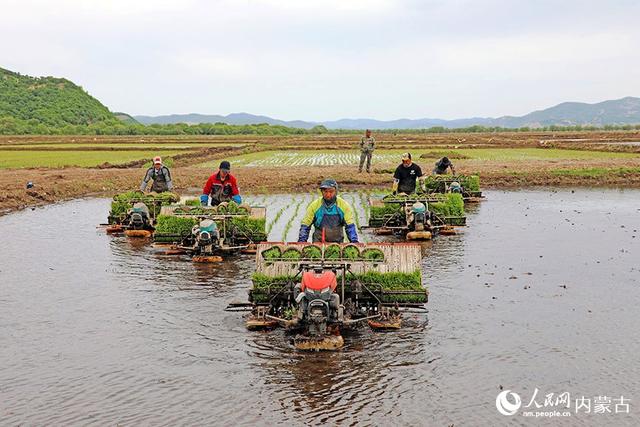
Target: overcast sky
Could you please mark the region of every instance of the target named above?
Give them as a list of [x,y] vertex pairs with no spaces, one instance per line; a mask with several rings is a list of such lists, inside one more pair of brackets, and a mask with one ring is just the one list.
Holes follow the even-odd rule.
[[520,115],[565,101],[595,102],[627,96],[640,96],[640,1],[457,0],[202,0],[0,0],[0,66],[23,74],[66,77],[80,85],[114,111],[152,115],[195,112],[209,114],[248,112],[283,119],[326,120],[342,118],[457,118],[479,116]]

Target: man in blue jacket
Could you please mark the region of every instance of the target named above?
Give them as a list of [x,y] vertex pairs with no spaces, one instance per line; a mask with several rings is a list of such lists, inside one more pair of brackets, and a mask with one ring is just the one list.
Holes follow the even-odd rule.
[[305,215],[301,223],[298,242],[307,242],[309,237],[312,225],[314,228],[312,239],[313,242],[321,242],[340,243],[344,242],[344,234],[346,233],[349,241],[353,243],[358,243],[358,238],[357,231],[354,219],[354,212],[351,206],[343,199],[337,195],[338,190],[338,186],[336,181],[332,179],[324,179],[320,186],[322,197],[312,202],[308,207]]

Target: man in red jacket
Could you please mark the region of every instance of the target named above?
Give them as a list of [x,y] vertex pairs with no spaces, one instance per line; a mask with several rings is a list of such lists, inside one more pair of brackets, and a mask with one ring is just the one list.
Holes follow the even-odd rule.
[[211,206],[216,206],[223,202],[227,202],[232,200],[239,205],[242,201],[235,177],[230,174],[230,163],[227,161],[222,161],[217,172],[211,175],[208,179],[203,189],[203,193],[200,198],[202,206],[208,205],[209,197],[211,198]]

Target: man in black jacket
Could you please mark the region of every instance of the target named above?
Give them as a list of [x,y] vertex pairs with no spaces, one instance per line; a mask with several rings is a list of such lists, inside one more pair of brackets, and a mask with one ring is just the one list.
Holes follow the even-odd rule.
[[411,153],[404,153],[402,156],[402,163],[395,169],[394,175],[393,194],[400,193],[411,194],[416,191],[416,182],[419,178],[424,186],[423,180],[424,176],[420,167],[420,166],[412,162]]

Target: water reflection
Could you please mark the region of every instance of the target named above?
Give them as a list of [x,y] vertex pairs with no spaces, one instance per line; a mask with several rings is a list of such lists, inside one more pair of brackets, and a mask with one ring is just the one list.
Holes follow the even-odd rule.
[[[345,334],[346,348],[336,353],[303,353],[295,351],[283,330],[270,333],[245,331],[241,314],[223,312],[228,301],[246,301],[253,265],[252,255],[217,264],[194,264],[185,257],[162,257],[148,244],[97,232],[94,226],[104,220],[108,200],[81,200],[0,217],[0,233],[9,244],[3,246],[0,270],[0,383],[2,424],[131,424],[309,424],[495,425],[507,422],[495,409],[495,398],[502,385],[529,397],[534,389],[593,396],[603,394],[633,396],[640,387],[640,369],[636,362],[640,347],[640,325],[636,308],[640,302],[638,190],[540,190],[487,193],[487,201],[469,210],[468,226],[462,233],[423,244],[425,281],[430,290],[429,315],[411,315],[400,332],[378,333],[364,328]],[[615,418],[616,425],[639,425],[638,412]],[[577,424],[591,424],[595,418],[574,419]],[[284,224],[278,224],[273,233],[283,234]]]

